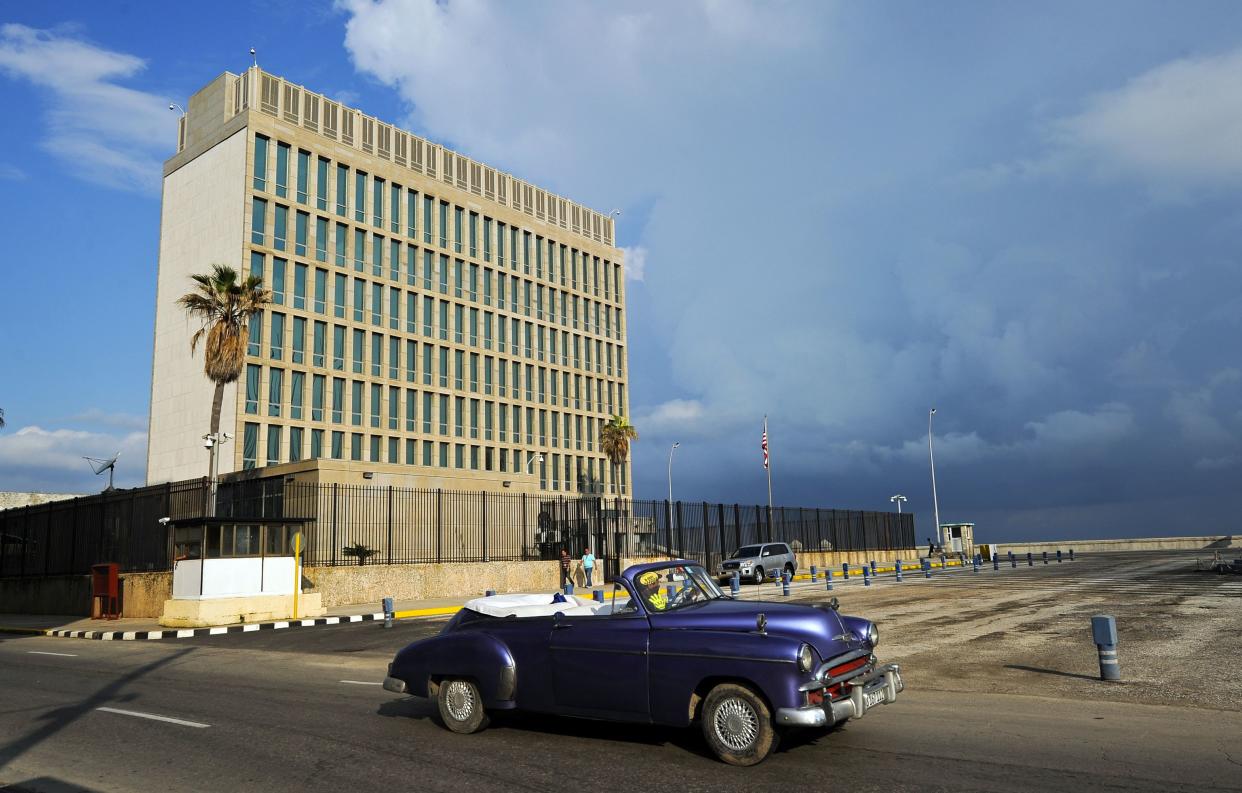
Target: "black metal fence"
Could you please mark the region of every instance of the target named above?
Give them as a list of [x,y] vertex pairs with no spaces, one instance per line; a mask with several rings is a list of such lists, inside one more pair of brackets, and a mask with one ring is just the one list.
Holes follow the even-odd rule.
[[[564,546],[574,557],[589,546],[613,568],[621,557],[665,556],[696,559],[712,567],[740,546],[763,541],[787,542],[800,552],[882,550],[915,547],[913,515],[882,512],[657,501],[511,493],[493,493],[297,482],[276,478],[221,482],[217,488],[215,514],[244,521],[263,518],[304,518],[305,564],[320,566],[359,564],[357,553],[346,555],[345,547],[365,546],[368,563],[423,563],[553,559]],[[0,576],[38,576],[85,573],[94,562],[117,562],[123,571],[169,570],[172,557],[170,532],[159,520],[202,517],[210,500],[207,480],[191,480],[0,512]]]

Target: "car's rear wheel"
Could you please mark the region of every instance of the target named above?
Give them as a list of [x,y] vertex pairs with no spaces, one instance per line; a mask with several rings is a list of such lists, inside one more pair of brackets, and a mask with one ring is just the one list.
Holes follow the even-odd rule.
[[448,678],[440,682],[437,697],[439,713],[446,727],[455,733],[468,734],[476,732],[486,727],[488,720],[479,690],[475,682],[462,678]]
[[702,708],[701,727],[711,749],[723,762],[738,766],[752,766],[764,760],[776,745],[776,734],[772,723],[771,712],[762,698],[749,688],[743,685],[727,683],[718,685],[709,693]]
[[785,563],[785,569],[791,578],[795,575],[795,566],[791,563]]
[[764,572],[763,567],[759,566],[755,568],[754,577],[754,581],[757,585],[764,581]]

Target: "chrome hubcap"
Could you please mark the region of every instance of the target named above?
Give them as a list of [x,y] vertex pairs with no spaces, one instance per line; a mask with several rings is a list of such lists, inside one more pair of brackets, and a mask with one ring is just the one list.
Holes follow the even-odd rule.
[[714,719],[715,732],[720,741],[731,750],[738,751],[745,750],[756,741],[758,733],[758,717],[751,705],[741,698],[731,698],[721,703],[717,708]]
[[474,692],[471,685],[463,681],[448,682],[445,694],[446,700],[446,709],[455,721],[467,721],[472,715],[476,705]]

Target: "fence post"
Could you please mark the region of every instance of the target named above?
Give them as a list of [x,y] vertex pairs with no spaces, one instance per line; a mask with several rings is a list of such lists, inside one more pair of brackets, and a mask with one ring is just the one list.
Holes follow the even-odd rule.
[[[437,563],[442,562],[442,489],[437,487],[436,494],[436,559]],[[523,520],[525,520],[525,513],[523,509]],[[523,505],[524,507],[525,498],[523,493]]]
[[677,532],[678,554],[679,558],[685,558],[684,529],[684,515],[681,501],[676,502],[677,524]]
[[388,485],[387,512],[387,562],[390,566],[393,562],[393,555],[392,551],[393,541],[393,485]]
[[673,551],[672,524],[672,505],[670,500],[664,500],[665,508],[666,538],[665,547],[668,557],[672,559],[675,555]]
[[734,503],[734,523],[736,548],[740,548],[742,544],[741,537],[740,504]]
[[489,561],[487,529],[487,492],[480,492],[481,506],[481,540],[482,560],[485,562]]
[[718,509],[719,546],[722,562],[725,557],[726,540],[725,537],[725,516],[723,503],[717,505]]
[[332,508],[331,531],[332,553],[331,557],[333,566],[337,565],[338,541],[338,520],[337,516],[338,508],[338,483],[332,483]]
[[703,534],[703,549],[704,553],[703,564],[710,570],[711,555],[710,528],[710,512],[707,502],[702,502],[702,514],[703,524],[702,528]]

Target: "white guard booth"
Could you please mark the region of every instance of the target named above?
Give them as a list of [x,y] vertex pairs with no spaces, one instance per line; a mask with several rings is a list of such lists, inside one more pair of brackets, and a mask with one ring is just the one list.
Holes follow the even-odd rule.
[[294,537],[302,521],[283,519],[249,520],[227,517],[191,519],[172,523],[174,569],[171,599],[165,602],[160,624],[169,627],[199,627],[319,616],[323,613],[319,593],[301,593],[301,559],[294,555]]

